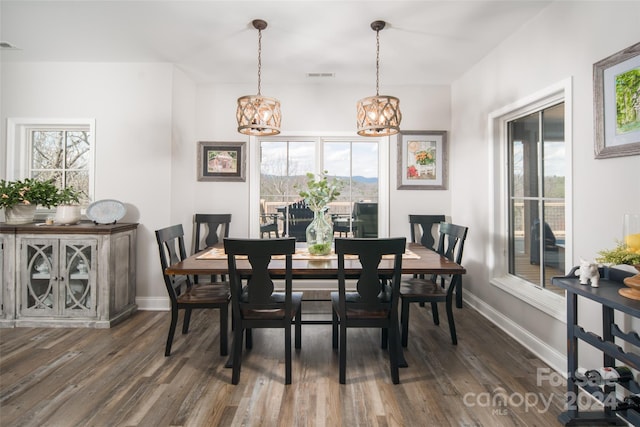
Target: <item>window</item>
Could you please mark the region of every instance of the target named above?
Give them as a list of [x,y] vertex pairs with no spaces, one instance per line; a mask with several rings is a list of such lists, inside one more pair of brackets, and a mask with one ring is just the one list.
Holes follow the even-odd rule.
[[[517,276],[544,288],[554,289],[550,282],[550,277],[564,275],[565,265],[565,165],[566,153],[564,135],[564,103],[558,104],[507,122],[509,170],[509,184],[508,188],[509,210],[509,273]],[[563,293],[559,288],[554,290]]]
[[91,201],[93,190],[94,126],[93,120],[47,120],[25,119],[9,119],[7,170],[9,179],[33,178],[43,180],[53,179],[58,187],[63,188],[71,186],[82,192],[81,204],[86,205]]
[[387,232],[380,220],[385,215],[382,203],[386,203],[386,197],[380,197],[380,187],[388,182],[388,173],[385,169],[381,178],[380,157],[381,146],[389,147],[376,138],[349,138],[319,137],[297,138],[270,137],[259,139],[260,154],[258,159],[260,172],[259,197],[260,225],[264,226],[277,213],[279,234],[293,235],[300,239],[303,230],[294,230],[295,226],[290,219],[289,206],[302,198],[297,194],[305,185],[307,172],[320,173],[327,170],[327,176],[339,178],[343,184],[341,194],[336,201],[330,203],[328,213],[332,218],[335,226],[339,225],[341,230],[348,235],[357,236],[376,237]]
[[491,226],[493,230],[492,249],[494,256],[491,283],[507,291],[559,319],[564,321],[564,292],[550,284],[551,277],[565,274],[567,265],[571,263],[571,215],[570,192],[571,186],[570,81],[565,81],[490,115],[490,143],[492,151],[493,188],[491,205],[494,210]]

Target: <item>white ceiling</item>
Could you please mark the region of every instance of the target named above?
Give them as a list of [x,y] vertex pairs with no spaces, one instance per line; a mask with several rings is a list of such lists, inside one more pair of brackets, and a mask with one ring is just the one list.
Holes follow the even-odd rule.
[[375,32],[369,27],[373,20],[385,20],[388,26],[380,32],[380,93],[384,92],[385,84],[449,84],[501,42],[546,7],[551,1],[502,0],[380,1],[301,0],[293,1],[228,1],[206,0],[141,1],[121,0],[106,1],[2,0],[0,4],[0,41],[11,43],[16,49],[1,49],[1,61],[171,62],[185,71],[198,83],[257,83],[257,48],[258,32],[250,25],[253,19],[260,18],[269,22],[262,38],[262,83],[309,83],[309,72],[336,73],[331,81],[338,83],[370,83],[375,88]]

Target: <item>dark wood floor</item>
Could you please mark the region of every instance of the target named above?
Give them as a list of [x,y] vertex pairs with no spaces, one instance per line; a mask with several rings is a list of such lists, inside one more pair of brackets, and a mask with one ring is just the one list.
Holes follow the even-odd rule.
[[[379,348],[379,332],[372,330],[352,330],[348,337],[349,348],[346,386],[338,383],[338,358],[331,348],[331,327],[326,325],[303,325],[303,348],[293,356],[293,384],[284,386],[283,335],[281,331],[254,330],[254,348],[245,354],[239,386],[230,385],[231,370],[223,367],[225,359],[219,356],[217,312],[201,311],[194,315],[190,334],[177,334],[171,357],[165,358],[163,353],[169,319],[168,312],[139,312],[123,323],[109,330],[25,328],[0,329],[0,426],[212,426],[222,425],[273,426],[559,426],[556,418],[564,405],[564,386],[537,385],[537,368],[547,368],[544,363],[469,307],[456,310],[459,345],[451,345],[446,318],[437,327],[432,323],[430,309],[416,307],[412,310],[410,343],[405,355],[410,366],[400,371],[401,385],[393,385],[390,378],[387,353]],[[543,401],[552,401],[547,409]]]

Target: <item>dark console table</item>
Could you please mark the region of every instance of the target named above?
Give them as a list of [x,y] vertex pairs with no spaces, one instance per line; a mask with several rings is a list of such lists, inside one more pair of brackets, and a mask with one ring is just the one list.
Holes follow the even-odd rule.
[[[587,383],[576,375],[578,367],[578,339],[603,352],[603,367],[624,366],[634,369],[640,369],[640,355],[623,349],[620,345],[624,342],[640,348],[640,336],[634,331],[624,332],[615,322],[615,311],[638,318],[640,314],[640,301],[629,299],[618,294],[618,290],[624,287],[623,279],[635,274],[613,268],[600,268],[601,277],[598,288],[594,288],[589,285],[580,285],[579,280],[574,274],[577,268],[574,268],[566,277],[553,277],[552,284],[566,289],[567,313],[567,396],[568,408],[557,418],[565,425],[601,424],[626,425],[625,420],[633,425],[640,425],[640,411],[633,409],[622,409],[621,402],[615,398],[616,387],[623,387],[635,394],[640,393],[640,388],[635,380],[608,385],[598,386]],[[584,329],[578,322],[578,296],[586,298],[602,305],[602,336]],[[599,411],[579,411],[578,406],[578,385],[584,390],[603,402],[603,409]],[[589,312],[590,316],[597,314]]]

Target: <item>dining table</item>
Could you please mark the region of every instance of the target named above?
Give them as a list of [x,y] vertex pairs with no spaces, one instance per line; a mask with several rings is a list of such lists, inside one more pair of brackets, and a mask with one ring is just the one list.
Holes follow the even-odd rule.
[[[408,243],[406,252],[402,261],[402,274],[421,275],[443,274],[448,275],[465,274],[467,269],[433,250],[416,243]],[[227,258],[221,243],[199,252],[181,261],[171,265],[165,270],[165,274],[176,275],[228,275],[228,269]],[[311,255],[305,251],[306,243],[298,243],[296,252],[293,256],[292,265],[293,279],[336,279],[336,289],[337,285],[338,268],[337,257],[334,253],[327,255]],[[345,261],[345,275],[349,278],[357,278],[362,268],[357,257],[346,256]],[[274,257],[269,264],[269,270],[274,278],[284,277],[285,271],[285,262],[284,257]],[[383,257],[379,266],[379,274],[390,276],[393,272],[393,257]],[[237,269],[241,275],[251,275],[251,267],[248,260],[237,259]]]
[[[418,243],[408,243],[402,262],[402,274],[413,275],[464,275],[467,269],[431,249],[425,247]],[[296,280],[322,279],[335,280],[335,290],[337,290],[338,266],[337,255],[333,253],[326,255],[310,255],[306,250],[306,243],[301,242],[296,244],[296,252],[292,257],[292,273],[294,281],[294,290]],[[221,243],[195,254],[166,268],[165,273],[171,275],[229,275],[227,257]],[[345,276],[349,279],[357,278],[361,270],[361,265],[357,257],[345,255]],[[281,278],[285,276],[285,257],[272,257],[269,266],[269,271],[274,279]],[[393,273],[393,257],[382,256],[378,269],[380,277],[391,277]],[[237,269],[240,275],[247,276],[251,275],[251,265],[247,259],[236,258]],[[407,366],[401,346],[399,357],[401,367]],[[301,323],[331,323],[331,321],[305,321]],[[227,367],[230,363],[230,357]]]

